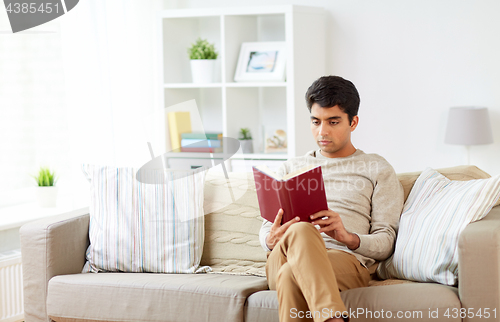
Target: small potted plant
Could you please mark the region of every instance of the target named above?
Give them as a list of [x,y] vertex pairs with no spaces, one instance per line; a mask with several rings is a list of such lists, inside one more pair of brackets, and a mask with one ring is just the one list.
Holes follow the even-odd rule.
[[47,167],[41,167],[37,175],[33,176],[37,183],[37,198],[38,202],[41,207],[56,207],[57,192],[57,188],[55,184],[57,180],[55,177],[55,173]]
[[239,139],[243,154],[244,153],[253,153],[253,142],[251,134],[249,128],[241,128],[240,131],[240,135]]
[[214,81],[215,62],[217,58],[218,54],[215,50],[214,44],[209,43],[208,40],[199,38],[188,49],[189,57],[191,61],[191,65],[192,79],[193,83],[210,83]]

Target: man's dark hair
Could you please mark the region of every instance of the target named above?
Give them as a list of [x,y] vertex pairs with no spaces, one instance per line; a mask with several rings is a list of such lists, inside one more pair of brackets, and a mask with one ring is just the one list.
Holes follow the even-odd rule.
[[326,108],[338,105],[341,110],[348,115],[349,121],[351,123],[354,116],[358,114],[358,112],[360,101],[359,94],[354,84],[350,81],[338,76],[323,76],[316,80],[308,89],[305,96],[308,108],[311,113],[312,104],[316,103],[320,106]]

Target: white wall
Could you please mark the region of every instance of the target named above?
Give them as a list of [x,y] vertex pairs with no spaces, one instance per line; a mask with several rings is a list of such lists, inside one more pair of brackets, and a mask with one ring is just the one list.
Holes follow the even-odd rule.
[[[500,174],[500,114],[500,20],[497,16],[500,11],[500,1],[492,0],[402,0],[252,0],[252,6],[291,4],[324,7],[327,12],[328,29],[326,43],[328,49],[326,74],[340,75],[354,82],[361,94],[360,124],[353,135],[353,142],[357,148],[382,155],[392,163],[397,172],[418,171],[428,166],[438,168],[464,164],[466,160],[465,147],[443,144],[448,108],[452,106],[479,105],[489,107],[495,144],[471,147],[471,162],[492,175]],[[250,5],[247,1],[221,0],[164,0],[164,9],[242,6]],[[313,51],[314,44],[308,44]]]

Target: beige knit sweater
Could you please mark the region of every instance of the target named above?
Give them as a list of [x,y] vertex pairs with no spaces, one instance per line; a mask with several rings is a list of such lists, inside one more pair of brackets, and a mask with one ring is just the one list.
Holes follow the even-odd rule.
[[[284,175],[308,165],[321,165],[328,204],[330,209],[340,214],[344,225],[347,231],[358,235],[360,239],[360,247],[352,251],[343,244],[322,233],[326,248],[338,249],[353,253],[364,266],[369,267],[377,261],[384,260],[392,254],[404,197],[403,189],[392,166],[382,157],[376,154],[367,154],[358,149],[351,156],[340,158],[326,158],[318,150],[308,152],[305,156],[293,158],[283,163],[277,172],[280,175]],[[268,250],[265,240],[270,230],[272,223],[264,219],[259,235],[262,248]]]

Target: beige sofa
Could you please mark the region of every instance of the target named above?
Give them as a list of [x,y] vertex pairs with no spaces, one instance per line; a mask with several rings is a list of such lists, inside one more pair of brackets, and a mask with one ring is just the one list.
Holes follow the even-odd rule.
[[[232,174],[230,184],[238,200],[232,202],[226,180],[220,174],[209,174],[205,185],[206,235],[202,264],[211,266],[214,272],[205,274],[93,273],[80,274],[85,261],[85,252],[88,245],[89,214],[87,209],[78,210],[49,220],[42,220],[22,226],[21,231],[23,266],[25,318],[26,322],[39,321],[151,321],[273,321],[278,322],[278,303],[275,291],[269,291],[264,272],[266,256],[258,241],[258,232],[261,224],[253,180],[250,174]],[[500,314],[500,207],[496,206],[484,219],[469,225],[461,235],[459,245],[459,287],[395,280],[373,281],[371,286],[342,292],[342,298],[351,312],[352,321],[381,321],[391,315],[390,320],[419,321],[497,321]],[[439,170],[453,180],[467,180],[489,176],[475,167],[461,166]],[[419,173],[399,174],[407,196]],[[483,316],[468,317],[476,314],[480,308]],[[491,316],[488,320],[484,315],[487,310]]]

